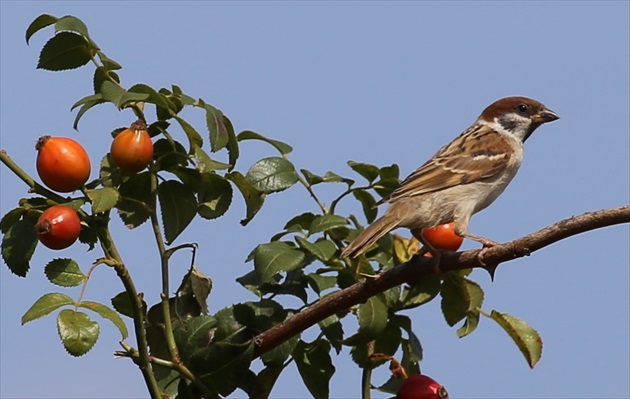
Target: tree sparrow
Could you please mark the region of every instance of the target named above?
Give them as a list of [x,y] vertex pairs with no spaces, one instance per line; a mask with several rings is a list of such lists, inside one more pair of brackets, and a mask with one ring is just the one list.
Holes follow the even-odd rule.
[[493,241],[468,233],[467,229],[471,216],[489,206],[505,189],[520,167],[523,156],[523,143],[541,124],[557,120],[559,116],[536,100],[523,97],[507,97],[494,102],[483,111],[476,122],[450,143],[442,148],[429,160],[405,179],[391,194],[375,204],[391,203],[385,214],[371,224],[342,252],[341,257],[357,257],[392,230],[399,227],[409,228],[414,236],[428,248],[436,259],[435,268],[439,272],[439,252],[425,241],[421,233],[422,229],[454,221],[455,234],[480,242],[486,247],[494,245]]

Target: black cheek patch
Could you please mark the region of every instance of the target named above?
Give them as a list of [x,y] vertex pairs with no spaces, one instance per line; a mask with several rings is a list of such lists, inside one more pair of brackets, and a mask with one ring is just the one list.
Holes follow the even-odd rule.
[[505,130],[512,131],[517,127],[518,123],[516,120],[506,119],[501,119],[498,121]]

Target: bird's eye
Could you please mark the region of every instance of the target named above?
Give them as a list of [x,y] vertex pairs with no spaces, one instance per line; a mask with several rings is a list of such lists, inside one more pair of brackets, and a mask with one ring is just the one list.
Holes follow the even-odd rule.
[[519,112],[524,113],[526,113],[528,111],[529,107],[525,104],[519,104],[517,108]]

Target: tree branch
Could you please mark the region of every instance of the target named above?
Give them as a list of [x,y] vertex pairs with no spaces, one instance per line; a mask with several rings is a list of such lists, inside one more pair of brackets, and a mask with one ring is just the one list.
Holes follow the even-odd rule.
[[[290,318],[255,337],[255,356],[259,356],[267,352],[322,320],[345,309],[366,301],[371,297],[403,283],[434,274],[431,258],[421,258],[416,256],[409,261],[380,274],[375,278],[365,280],[324,298]],[[528,255],[533,252],[568,237],[592,230],[617,224],[630,223],[630,205],[590,212],[563,220],[526,236],[485,250],[482,264],[479,258],[480,250],[472,250],[455,253],[445,253],[441,258],[440,268],[444,272],[473,268],[485,268]]]

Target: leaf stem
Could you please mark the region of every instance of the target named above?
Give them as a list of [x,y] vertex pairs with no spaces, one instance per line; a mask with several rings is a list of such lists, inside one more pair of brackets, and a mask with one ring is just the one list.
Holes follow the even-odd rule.
[[81,289],[79,296],[76,302],[77,304],[81,303],[86,290],[87,286],[88,283],[92,273],[98,265],[103,263],[107,264],[111,266],[114,266],[116,262],[114,262],[108,261],[102,258],[93,263],[88,271],[87,275],[86,273],[86,278]]
[[349,188],[338,197],[334,200],[331,202],[330,211],[332,213],[334,213],[337,205],[343,198],[352,193],[355,191],[372,189],[374,187],[372,186],[365,186],[361,187]]
[[303,177],[298,174],[297,177],[298,177],[298,181],[306,188],[310,195],[315,201],[321,210],[323,214],[327,214],[330,212],[329,211],[322,201],[319,200],[319,199],[312,188],[312,187]]

